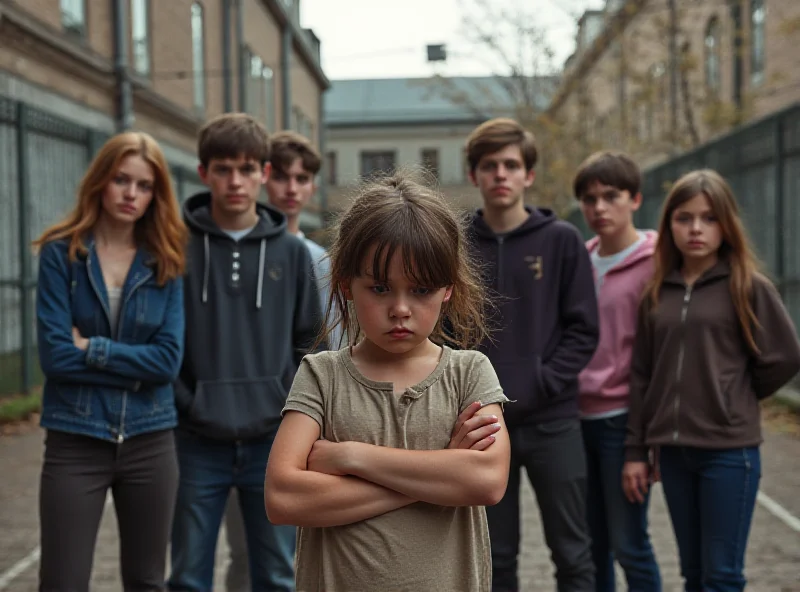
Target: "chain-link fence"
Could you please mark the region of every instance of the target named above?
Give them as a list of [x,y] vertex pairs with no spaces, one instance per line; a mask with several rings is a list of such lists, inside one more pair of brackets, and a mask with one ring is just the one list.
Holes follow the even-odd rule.
[[[800,103],[745,127],[667,162],[645,171],[642,190],[643,203],[636,217],[637,226],[641,228],[656,228],[664,199],[672,183],[685,173],[700,168],[711,168],[723,175],[733,188],[749,235],[760,258],[769,274],[778,287],[796,326],[800,329]],[[588,237],[590,233],[579,210],[574,210],[568,218]]]
[[[96,150],[108,139],[107,135],[58,118],[20,102],[0,97],[0,396],[28,391],[42,380],[36,352],[34,303],[37,271],[37,262],[30,243],[49,225],[61,218],[74,206],[77,186]],[[178,196],[181,200],[204,188],[195,170],[173,165],[172,174]]]

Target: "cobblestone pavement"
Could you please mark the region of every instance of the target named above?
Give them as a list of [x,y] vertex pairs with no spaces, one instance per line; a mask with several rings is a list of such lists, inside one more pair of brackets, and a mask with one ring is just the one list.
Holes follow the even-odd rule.
[[[762,450],[763,472],[761,491],[791,515],[781,520],[760,503],[757,507],[751,534],[747,560],[748,592],[800,592],[800,525],[796,519],[800,514],[800,439],[791,436],[768,433]],[[35,429],[24,434],[0,437],[0,589],[12,592],[32,592],[36,590],[38,564],[35,553],[38,540],[38,480],[42,451],[43,433]],[[523,519],[523,544],[520,561],[522,591],[553,590],[552,567],[541,534],[538,512],[531,490],[525,487]],[[679,592],[681,583],[674,540],[660,487],[655,488],[651,510],[651,532],[665,583],[664,592]],[[119,591],[118,546],[113,505],[108,505],[104,516],[96,550],[92,586],[92,592]],[[225,590],[221,584],[225,565],[225,540],[222,536],[217,551],[216,590]],[[626,590],[621,577],[618,590]]]

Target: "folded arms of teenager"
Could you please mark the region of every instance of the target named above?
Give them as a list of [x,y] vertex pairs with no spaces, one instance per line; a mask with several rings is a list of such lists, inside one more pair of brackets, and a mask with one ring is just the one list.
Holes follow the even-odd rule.
[[[265,488],[265,503],[269,520],[274,523],[311,527],[337,526],[365,520],[420,501],[451,506],[496,503],[504,493],[507,481],[510,450],[498,406],[488,406],[482,409],[476,403],[465,410],[454,428],[449,450],[427,451],[398,450],[352,442],[335,443],[319,440],[320,425],[308,416],[296,411],[287,412],[274,443],[267,468]],[[395,478],[386,478],[392,469],[382,468],[373,474],[371,467],[382,464],[386,451],[390,452],[392,467],[400,473]],[[369,473],[373,479],[363,477]]]
[[266,471],[265,490],[265,506],[269,520],[274,524],[286,524],[308,527],[326,527],[344,525],[370,518],[413,503],[413,499],[375,484],[353,477],[325,474],[308,469],[308,455],[320,435],[320,426],[313,418],[296,411],[288,411],[284,417],[272,447]]
[[[492,446],[485,450],[405,450],[354,442],[333,443],[324,441],[316,442],[309,458],[309,467],[318,470],[337,472],[355,476],[398,492],[420,501],[445,506],[477,506],[498,504],[505,492],[509,474],[510,445],[507,432],[501,427]],[[500,405],[494,404],[481,408],[480,415],[489,415],[502,426],[502,414]]]
[[162,323],[148,343],[128,344],[100,336],[89,337],[86,355],[86,362],[89,367],[102,369],[112,373],[156,384],[163,384],[171,382],[177,378],[180,369],[184,351],[184,337],[185,325],[183,293],[183,278],[178,278],[170,282],[168,299]]
[[119,388],[133,391],[138,390],[138,381],[133,378],[113,373],[105,369],[91,367],[87,364],[86,352],[75,346],[72,329],[73,323],[69,294],[71,290],[70,263],[67,257],[67,248],[59,242],[50,242],[43,246],[40,253],[36,304],[37,326],[37,340],[40,364],[44,374],[49,380],[105,387]]

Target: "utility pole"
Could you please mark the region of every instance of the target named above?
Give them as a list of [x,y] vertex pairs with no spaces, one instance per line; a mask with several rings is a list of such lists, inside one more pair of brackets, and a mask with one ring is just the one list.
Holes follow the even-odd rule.
[[678,79],[680,63],[677,45],[678,25],[677,0],[668,0],[669,16],[669,71],[670,77],[669,81],[670,101],[670,147],[673,154],[677,153],[678,116],[678,87],[679,83]]

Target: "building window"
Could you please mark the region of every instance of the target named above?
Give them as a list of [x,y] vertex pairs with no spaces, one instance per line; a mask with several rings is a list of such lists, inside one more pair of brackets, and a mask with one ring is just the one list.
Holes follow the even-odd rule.
[[636,137],[639,142],[644,142],[650,139],[649,134],[652,130],[649,128],[650,122],[648,115],[647,104],[640,101],[636,107]]
[[751,0],[751,12],[750,16],[751,36],[751,81],[753,85],[758,85],[764,80],[765,58],[765,26],[766,8],[764,5],[764,0]]
[[250,78],[248,86],[248,94],[246,104],[246,110],[252,115],[260,119],[262,115],[263,99],[262,95],[263,91],[261,83],[261,75],[263,68],[263,62],[259,55],[253,55],[252,51],[247,51],[250,55]]
[[425,148],[421,150],[421,157],[422,165],[432,173],[438,181],[440,180],[439,159],[439,153],[438,149],[432,148]]
[[276,113],[275,90],[274,72],[269,66],[263,66],[261,74],[265,108],[266,113],[265,122],[268,130],[276,130]]
[[325,164],[326,176],[327,185],[331,186],[337,186],[337,154],[335,151],[331,151],[326,154]]
[[251,53],[250,62],[250,73],[251,79],[260,79],[263,66],[263,62],[260,56]]
[[719,92],[720,84],[720,45],[719,20],[715,17],[710,20],[706,29],[705,39],[704,43],[705,47],[705,70],[706,84],[708,89],[715,93]]
[[299,134],[303,135],[304,121],[304,116],[302,112],[298,107],[293,107],[293,117],[292,128]]
[[387,173],[394,170],[396,157],[394,151],[364,151],[360,153],[361,176],[369,176],[378,173]]
[[293,107],[292,112],[292,128],[298,133],[312,141],[314,140],[313,136],[314,126],[312,122],[303,112],[299,107]]
[[134,68],[139,73],[145,75],[149,74],[150,70],[149,37],[149,0],[131,0],[132,51]]
[[307,122],[307,132],[306,137],[313,143],[315,143],[319,140],[316,136],[316,126],[313,121],[309,119]]
[[261,57],[250,53],[250,77],[248,103],[248,111],[263,122],[269,131],[275,130],[275,112],[276,108],[275,101],[274,73],[272,69],[265,65]]
[[204,17],[202,5],[198,2],[193,2],[191,9],[192,55],[193,69],[193,95],[195,108],[199,110],[204,110],[206,102],[205,75],[204,46]]
[[60,0],[61,18],[64,29],[67,33],[82,37],[86,35],[86,9],[85,0]]
[[665,63],[659,62],[651,66],[650,71],[650,82],[652,86],[649,99],[652,107],[652,111],[649,116],[657,121],[651,121],[652,127],[651,137],[655,139],[656,135],[667,133],[668,129],[667,119],[669,115],[669,98],[667,70]]

